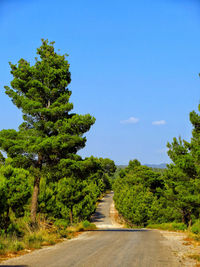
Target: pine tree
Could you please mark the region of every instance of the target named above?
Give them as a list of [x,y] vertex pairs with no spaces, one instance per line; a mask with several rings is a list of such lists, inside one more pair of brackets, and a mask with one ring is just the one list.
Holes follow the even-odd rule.
[[[187,142],[179,137],[180,139],[174,138],[172,144],[168,143],[167,146],[169,149],[168,154],[173,162],[168,168],[164,176],[166,185],[166,198],[174,205],[177,210],[179,210],[182,216],[182,220],[186,225],[191,224],[192,216],[198,218],[200,213],[199,205],[200,205],[199,195],[200,193],[199,188],[200,182],[199,177],[200,179],[200,118],[199,114],[194,111],[190,112],[190,120],[194,128],[193,127],[191,142]],[[199,109],[200,111],[200,104]]]
[[[193,110],[190,114],[190,120],[193,126],[192,136],[191,143],[191,148],[190,146],[192,156],[194,160],[196,166],[197,174],[198,172],[198,177],[200,177],[200,114],[194,111]],[[200,104],[198,107],[200,113]]]
[[25,167],[30,169],[34,176],[34,187],[32,196],[31,213],[31,219],[34,224],[36,223],[37,203],[40,181],[42,173],[47,167],[52,168],[58,165],[62,159],[74,159],[77,151],[85,146],[86,138],[82,136],[94,124],[95,120],[90,114],[80,115],[70,112],[73,108],[73,104],[69,102],[71,91],[67,88],[71,81],[71,75],[69,71],[69,64],[66,58],[67,54],[61,55],[55,52],[54,43],[47,40],[42,39],[42,45],[37,50],[40,59],[35,58],[35,64],[31,66],[30,63],[23,59],[19,60],[17,65],[10,63],[12,77],[11,88],[5,85],[5,91],[12,101],[23,113],[23,122],[19,127],[18,132],[12,129],[8,130],[2,130],[0,133],[0,148],[7,153],[9,157],[13,158],[13,164],[17,167]]

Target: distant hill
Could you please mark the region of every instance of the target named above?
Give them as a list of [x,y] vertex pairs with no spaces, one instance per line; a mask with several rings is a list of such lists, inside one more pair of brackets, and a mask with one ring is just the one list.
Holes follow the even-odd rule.
[[117,168],[124,169],[129,165],[117,165],[116,164]]
[[[164,169],[168,166],[167,165],[166,163],[163,163],[159,164],[145,164],[143,165],[153,168]],[[123,169],[127,167],[129,165],[117,165],[117,168],[119,168]]]
[[152,168],[156,168],[163,169],[167,168],[167,164],[166,163],[162,163],[160,164],[144,164],[144,165]]

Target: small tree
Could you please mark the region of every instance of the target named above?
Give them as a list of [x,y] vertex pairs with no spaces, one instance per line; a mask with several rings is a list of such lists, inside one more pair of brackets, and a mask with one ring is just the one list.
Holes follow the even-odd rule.
[[[180,212],[182,216],[182,221],[187,225],[192,221],[192,216],[198,218],[200,213],[199,205],[200,205],[199,195],[200,193],[199,188],[200,182],[199,177],[200,179],[200,115],[193,111],[190,114],[190,120],[194,128],[193,127],[191,142],[187,142],[179,137],[180,139],[174,138],[172,143],[167,145],[169,149],[168,154],[174,164],[170,165],[164,176],[167,189],[165,193],[166,197]],[[200,111],[200,104],[199,109]]]
[[25,210],[28,199],[30,199],[32,189],[30,183],[30,179],[31,179],[30,175],[28,171],[20,168],[13,168],[11,165],[12,160],[7,158],[4,165],[0,167],[0,227],[7,229],[9,225],[10,221],[10,210],[14,211],[16,218],[24,215]]
[[22,112],[24,121],[20,126],[18,131],[12,130],[2,130],[0,133],[0,146],[2,150],[6,152],[8,156],[13,158],[13,164],[19,167],[25,167],[30,169],[35,177],[31,208],[31,221],[36,224],[37,202],[41,175],[45,168],[51,168],[57,166],[62,159],[69,158],[73,158],[77,151],[85,146],[86,140],[83,134],[88,131],[96,120],[90,115],[80,115],[69,112],[73,109],[73,104],[69,102],[71,91],[67,88],[71,81],[71,75],[69,71],[69,64],[65,57],[68,55],[60,55],[54,51],[54,43],[42,39],[42,46],[36,50],[39,58],[32,67],[25,59],[20,59],[17,65],[10,63],[12,77],[11,88],[5,85],[5,91],[12,101]]

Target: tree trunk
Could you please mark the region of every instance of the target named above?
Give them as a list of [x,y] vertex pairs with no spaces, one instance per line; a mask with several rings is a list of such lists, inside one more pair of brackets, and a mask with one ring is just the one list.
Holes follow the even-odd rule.
[[5,226],[6,232],[10,223],[9,212],[9,208],[7,208],[6,213],[5,222]]
[[190,221],[191,221],[191,214],[189,210],[186,209],[188,208],[183,208],[182,211],[182,222],[188,226]]
[[31,211],[31,221],[34,226],[36,223],[37,207],[38,197],[39,191],[40,177],[36,177],[34,183],[34,187],[32,196]]
[[73,222],[73,218],[72,207],[70,210],[70,223],[72,226]]
[[[34,186],[32,197],[31,210],[31,222],[33,225],[33,226],[37,224],[36,221],[37,210],[38,200],[39,190],[40,182],[41,172],[40,174],[42,167],[42,157],[41,153],[38,153],[38,158],[37,165],[36,167],[38,168],[35,175]],[[38,170],[39,168],[39,172]]]

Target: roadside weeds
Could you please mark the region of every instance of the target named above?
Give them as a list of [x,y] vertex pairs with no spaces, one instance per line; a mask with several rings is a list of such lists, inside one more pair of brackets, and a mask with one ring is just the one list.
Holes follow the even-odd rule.
[[23,237],[17,237],[16,235],[8,236],[5,235],[0,237],[0,263],[3,261],[32,252],[33,251],[40,248],[54,245],[65,240],[75,238],[84,231],[96,229],[96,226],[87,221],[83,221],[75,225],[67,227],[56,227],[55,225],[49,224],[46,222],[40,222],[38,229],[34,231],[27,225],[28,230]]

